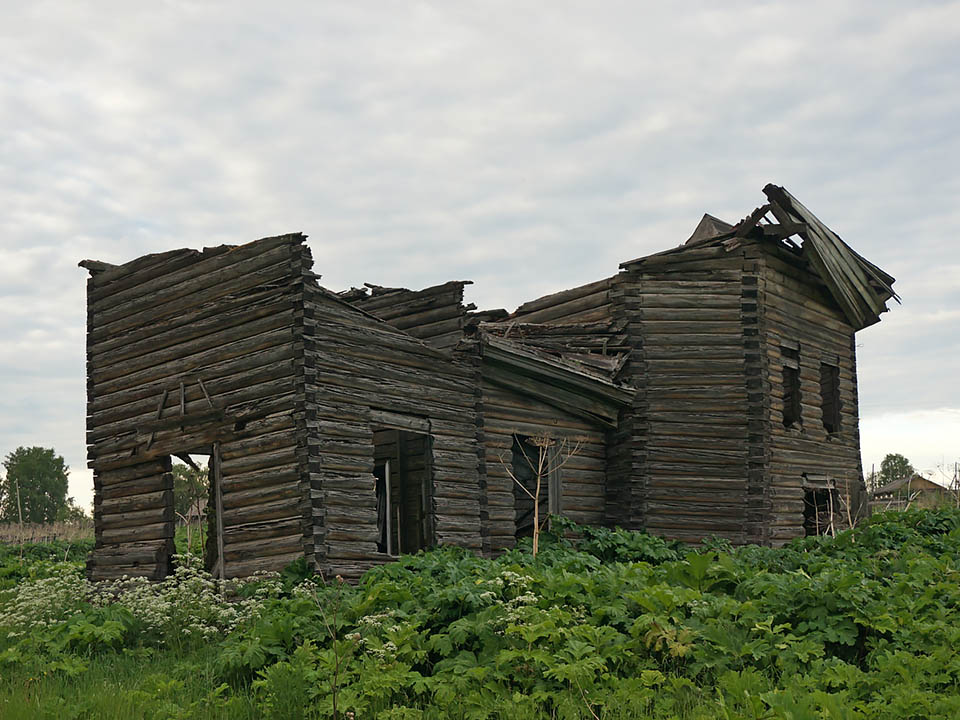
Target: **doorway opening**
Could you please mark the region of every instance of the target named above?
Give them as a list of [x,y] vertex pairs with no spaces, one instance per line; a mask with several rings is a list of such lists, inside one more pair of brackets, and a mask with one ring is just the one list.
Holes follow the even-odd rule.
[[175,533],[174,537],[177,554],[189,553],[202,558],[206,553],[207,530],[204,519],[210,495],[209,476],[210,453],[192,452],[177,454],[171,457],[171,470],[173,477],[173,497]]
[[394,556],[413,553],[433,545],[432,510],[432,452],[429,434],[391,428],[376,428],[374,432],[374,474],[376,479],[377,537],[378,551]]
[[223,538],[222,497],[219,442],[212,445],[172,454],[171,462],[173,480],[172,501],[174,516],[174,543],[178,554],[188,553],[201,558],[205,569],[220,580],[225,577],[223,558]]

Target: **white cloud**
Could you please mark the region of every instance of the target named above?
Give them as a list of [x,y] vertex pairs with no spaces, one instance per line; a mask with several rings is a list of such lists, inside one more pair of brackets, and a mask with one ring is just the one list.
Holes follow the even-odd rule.
[[83,412],[73,397],[42,389],[75,387],[82,399],[84,274],[74,264],[85,256],[115,262],[175,247],[212,245],[298,230],[309,233],[318,271],[334,289],[367,282],[420,287],[453,278],[475,280],[468,297],[482,307],[512,307],[533,296],[610,275],[620,261],[677,245],[706,211],[735,222],[759,203],[765,182],[784,184],[863,254],[897,276],[904,303],[861,336],[861,398],[866,415],[960,406],[960,387],[954,376],[960,295],[953,228],[958,227],[960,135],[960,4],[873,2],[785,4],[742,1],[731,4],[556,3],[251,3],[162,2],[147,4],[48,1],[5,7],[0,68],[0,184],[5,202],[0,219],[0,397],[6,398],[0,425],[0,453],[28,437],[59,449],[75,469],[84,465]]

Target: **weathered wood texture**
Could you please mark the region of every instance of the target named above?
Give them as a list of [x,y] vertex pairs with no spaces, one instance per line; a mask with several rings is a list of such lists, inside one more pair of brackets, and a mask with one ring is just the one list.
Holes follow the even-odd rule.
[[[638,328],[630,326],[637,321],[634,312],[636,303],[625,295],[622,274],[542,297],[523,304],[506,319],[490,326],[490,331],[509,338],[519,337],[521,341],[546,350],[578,350],[614,356],[623,362],[637,364],[636,356],[642,346],[642,337]],[[644,438],[633,407],[620,410],[616,431],[611,431],[607,444],[606,495],[604,524],[641,530],[643,521],[643,504],[638,490],[645,484],[642,447]],[[615,376],[642,390],[644,379],[642,373],[620,370]]]
[[[559,455],[556,462],[562,463],[559,472],[562,494],[560,502],[561,513],[578,523],[593,525],[603,525],[605,509],[606,437],[605,428],[486,378],[482,384],[487,523],[489,532],[490,551],[495,552],[515,545],[515,497],[514,482],[510,475],[514,435],[525,437],[542,436],[552,438]],[[542,492],[545,499],[547,490],[544,485]]]
[[[210,558],[211,568],[221,563],[227,578],[280,568],[300,556],[322,569],[354,577],[372,564],[390,559],[376,549],[376,502],[372,472],[375,428],[409,419],[426,432],[421,473],[429,472],[427,508],[428,543],[452,543],[481,549],[476,404],[473,372],[422,341],[354,307],[316,284],[310,254],[299,234],[228,248],[167,253],[115,267],[90,262],[88,337],[88,437],[90,466],[95,470],[98,545],[91,562],[91,577],[114,575],[127,546],[143,557],[142,542],[157,542],[163,558],[136,572],[159,578],[169,570],[173,528],[169,455],[178,452],[208,453],[218,443],[222,474],[223,558]],[[430,340],[441,323],[453,318],[461,328],[463,283],[451,283],[419,293],[375,293],[370,302],[394,323]]]
[[468,313],[476,306],[463,304],[464,287],[469,281],[453,281],[416,291],[406,289],[371,286],[369,295],[362,291],[354,290],[342,294],[343,298],[363,310],[435,348],[449,350],[459,342],[468,319]]
[[[846,506],[850,504],[852,517],[857,515],[863,486],[860,453],[854,329],[836,302],[827,293],[810,290],[819,286],[818,278],[801,259],[785,251],[767,252],[762,258],[761,283],[763,316],[763,344],[769,384],[766,428],[769,435],[768,484],[770,513],[767,542],[780,544],[803,534],[804,488],[812,483],[826,481],[835,483],[842,507],[837,509],[835,518],[838,529],[848,525]],[[783,359],[780,348],[785,345],[799,350],[801,420],[790,427],[783,425]],[[820,367],[822,363],[838,366],[839,370],[840,425],[836,432],[828,432],[823,421]]]
[[[377,517],[374,470],[374,432],[379,429],[412,429],[429,435],[432,478],[428,488],[430,544],[454,544],[481,550],[481,493],[476,439],[477,425],[474,371],[411,335],[412,328],[401,331],[354,308],[346,301],[308,282],[304,312],[304,415],[309,443],[307,461],[310,479],[316,563],[327,572],[355,578],[373,563],[391,559],[377,550]],[[459,299],[463,284],[446,292]]]
[[96,547],[88,565],[90,577],[163,576],[171,569],[173,506],[170,454],[218,452],[221,482],[223,556],[209,560],[231,577],[278,569],[299,556],[325,572],[352,578],[391,557],[381,551],[374,464],[392,450],[413,486],[393,502],[412,522],[396,538],[397,549],[448,543],[492,553],[514,544],[517,505],[509,468],[513,436],[549,435],[582,445],[561,471],[562,512],[581,523],[628,526],[691,542],[715,534],[736,543],[778,544],[804,533],[805,500],[834,488],[839,501],[834,524],[842,528],[862,502],[854,331],[876,320],[893,294],[893,278],[861,258],[785,191],[768,185],[768,202],[735,227],[709,217],[688,244],[623,264],[618,275],[529,301],[514,311],[474,312],[462,303],[465,282],[455,281],[418,291],[377,286],[336,294],[318,286],[303,235],[280,236],[242,245],[161,253],[120,265],[84,260],[88,279],[87,453],[95,484]]
[[[174,523],[170,453],[210,453],[214,442],[220,442],[223,473],[224,566],[227,576],[247,575],[254,560],[260,569],[279,569],[293,554],[303,555],[305,527],[301,522],[284,537],[263,525],[302,517],[298,508],[305,496],[297,461],[294,428],[297,333],[294,310],[302,301],[302,235],[287,235],[234,247],[175,251],[92,272],[88,285],[88,457],[95,476],[96,547],[89,563],[91,578],[113,577],[123,571],[160,578],[169,571]],[[125,560],[144,557],[143,543],[155,543],[161,552],[154,564],[133,566]]]
[[622,298],[636,352],[631,355],[628,372],[634,385],[643,387],[635,402],[632,432],[633,468],[626,491],[634,513],[641,512],[642,526],[651,532],[686,541],[717,535],[738,543],[746,542],[748,429],[742,286],[744,259],[742,253],[729,253],[722,247],[706,251],[695,250],[653,257],[630,267],[624,276]]

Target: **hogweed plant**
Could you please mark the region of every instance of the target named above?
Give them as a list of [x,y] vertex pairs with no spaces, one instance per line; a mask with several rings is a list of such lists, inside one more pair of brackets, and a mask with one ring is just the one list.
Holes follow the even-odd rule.
[[[535,558],[539,551],[540,536],[549,521],[549,514],[541,523],[540,514],[541,500],[551,477],[555,477],[570,460],[578,454],[583,444],[583,439],[563,437],[559,439],[548,433],[540,433],[517,443],[522,455],[523,461],[532,473],[533,487],[528,487],[517,475],[513,466],[505,461],[502,455],[499,456],[500,463],[515,485],[531,500],[533,505],[532,544],[532,554]],[[533,450],[528,453],[523,444],[529,444]]]
[[[8,640],[25,637],[37,629],[63,624],[107,608],[121,610],[128,615],[128,629],[139,641],[179,650],[215,639],[252,620],[262,611],[265,600],[283,592],[279,577],[259,575],[244,581],[223,584],[201,568],[199,557],[179,554],[175,559],[176,569],[170,576],[157,583],[141,577],[129,577],[94,584],[83,577],[82,570],[74,565],[60,564],[47,576],[21,582],[0,599],[0,633]],[[243,596],[240,590],[249,585],[255,589]]]

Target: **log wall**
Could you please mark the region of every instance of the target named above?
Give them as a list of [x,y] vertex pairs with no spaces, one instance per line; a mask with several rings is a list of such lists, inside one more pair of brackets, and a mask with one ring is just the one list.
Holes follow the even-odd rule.
[[473,305],[466,306],[462,303],[466,281],[453,281],[417,291],[395,288],[372,288],[371,295],[346,294],[345,298],[358,307],[387,322],[394,327],[422,340],[431,347],[448,350],[456,346],[463,335],[463,329],[467,321],[468,311],[475,309]]
[[[862,490],[862,471],[860,453],[854,329],[818,280],[799,259],[783,251],[765,253],[759,283],[763,312],[763,337],[769,387],[768,426],[769,430],[769,542],[776,545],[803,534],[804,476],[831,480],[835,482],[842,501],[853,503],[855,516]],[[799,348],[801,422],[791,427],[783,426],[783,360],[780,347],[785,344]],[[838,364],[840,384],[840,431],[829,434],[824,426],[821,404],[820,363]],[[840,527],[847,526],[846,510],[837,513]]]
[[[499,323],[502,335],[548,350],[570,349],[615,356],[633,358],[642,344],[641,333],[630,325],[635,322],[635,303],[625,294],[622,275],[618,275],[538,298],[523,304],[505,320]],[[637,429],[634,410],[628,409],[621,413],[617,431],[609,431],[606,453],[605,509],[600,524],[639,530],[643,527],[643,507],[637,490],[643,483],[643,457],[639,445],[644,441]],[[620,377],[641,389],[644,378],[641,372]]]
[[238,246],[178,251],[144,257],[118,267],[89,262],[87,339],[88,400],[87,433],[89,463],[94,472],[97,543],[89,564],[91,577],[98,579],[125,573],[160,578],[169,571],[174,526],[170,454],[177,453],[211,454],[216,446],[221,455],[225,575],[247,575],[258,569],[278,569],[303,553],[309,530],[300,507],[304,494],[296,456],[295,420],[297,340],[295,310],[300,296],[302,235],[287,235]]
[[748,418],[743,291],[744,259],[742,251],[730,253],[723,247],[692,250],[652,257],[631,266],[623,278],[622,295],[634,347],[628,371],[633,385],[642,388],[635,403],[629,460],[633,466],[625,493],[634,513],[641,514],[643,526],[650,532],[685,541],[696,541],[715,534],[737,543],[746,542],[748,477]]
[[[118,267],[90,261],[88,333],[88,438],[90,463],[95,475],[97,546],[89,563],[92,578],[111,577],[125,572],[158,578],[170,571],[174,523],[170,455],[175,453],[218,454],[221,479],[224,572],[228,578],[277,569],[300,557],[326,571],[355,577],[372,564],[390,559],[376,550],[376,501],[373,476],[374,432],[387,427],[421,433],[421,474],[431,469],[427,518],[430,542],[481,548],[476,371],[357,308],[316,284],[310,254],[299,234],[230,247],[149,256]],[[462,319],[462,283],[454,283],[410,299],[393,319],[429,320],[422,314],[454,307]],[[436,341],[434,322],[411,326]]]
[[556,440],[563,466],[560,470],[562,514],[578,523],[598,526],[604,523],[605,504],[606,436],[604,430],[585,420],[486,380],[482,385],[486,518],[490,550],[494,552],[512,547],[515,543],[515,499],[514,482],[507,471],[511,466],[514,435],[531,437],[545,434]]
[[429,435],[432,475],[429,521],[434,543],[482,549],[480,510],[481,496],[477,447],[477,410],[473,368],[452,362],[450,357],[384,322],[370,316],[310,281],[306,285],[306,300],[303,310],[306,379],[303,414],[309,446],[306,459],[312,503],[313,556],[322,570],[355,578],[373,564],[391,559],[377,550],[377,524],[374,467],[375,429],[404,429]]

